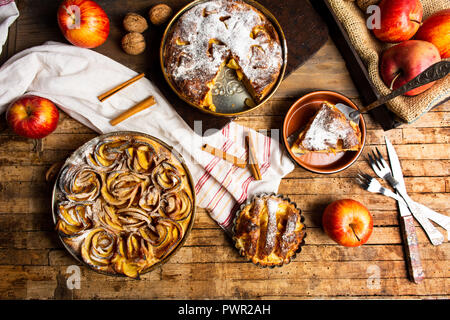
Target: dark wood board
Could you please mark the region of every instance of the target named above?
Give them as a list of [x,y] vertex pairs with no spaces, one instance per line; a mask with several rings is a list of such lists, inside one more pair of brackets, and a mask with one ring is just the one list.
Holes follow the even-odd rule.
[[[136,12],[148,18],[148,9],[153,5],[162,2],[157,0],[97,0],[107,13],[111,21],[111,30],[108,40],[101,46],[93,50],[104,54],[138,72],[145,72],[147,77],[151,79],[190,127],[194,129],[194,121],[202,121],[202,128],[203,132],[208,129],[215,128],[219,129],[229,123],[233,118],[216,117],[202,112],[190,106],[175,95],[164,79],[159,65],[159,44],[166,25],[158,27],[151,25],[145,33],[147,44],[147,49],[144,54],[137,56],[130,56],[124,53],[120,46],[121,39],[126,33],[122,26],[123,17],[129,12]],[[326,25],[312,7],[308,0],[289,0],[279,1],[261,0],[260,3],[270,10],[281,24],[287,38],[288,46],[288,63],[286,73],[286,77],[300,66],[318,50],[326,41],[328,37]],[[63,42],[67,43],[59,30],[56,20],[56,13],[60,1],[50,0],[40,0],[37,6],[35,0],[16,0],[21,15],[10,29],[9,39],[0,58],[2,63],[12,55],[27,48],[38,45],[50,40]],[[175,12],[190,2],[185,0],[164,0]]]
[[[363,62],[351,44],[348,35],[340,22],[328,4],[327,0],[314,0],[312,3],[314,7],[320,14],[328,26],[330,35],[346,63],[347,68],[354,83],[360,95],[362,101],[366,106],[379,98],[379,94],[375,87],[373,86],[368,74],[367,70]],[[384,104],[376,109],[369,111],[370,115],[380,124],[385,131],[398,127],[403,124]]]

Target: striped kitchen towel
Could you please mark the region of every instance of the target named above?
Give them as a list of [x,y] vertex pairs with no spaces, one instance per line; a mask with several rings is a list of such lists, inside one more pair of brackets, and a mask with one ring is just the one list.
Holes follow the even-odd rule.
[[245,143],[245,135],[250,134],[254,142],[262,180],[256,181],[248,168],[240,168],[202,151],[199,161],[203,169],[197,176],[195,189],[199,206],[208,210],[212,218],[225,230],[230,231],[235,212],[244,201],[251,195],[264,192],[277,192],[282,177],[293,170],[294,166],[281,147],[279,141],[279,129],[270,130],[270,138],[267,132],[257,132],[232,122],[220,132],[221,138],[217,135],[203,139],[209,144],[228,153],[243,159],[248,157],[247,149]]

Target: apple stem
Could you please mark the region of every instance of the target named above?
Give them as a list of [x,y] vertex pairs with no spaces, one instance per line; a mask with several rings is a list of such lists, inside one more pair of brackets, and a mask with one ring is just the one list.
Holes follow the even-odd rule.
[[69,10],[66,6],[63,6],[63,8],[70,17],[75,20],[76,17],[75,16],[74,12]]
[[414,22],[420,25],[419,26],[419,27],[422,26],[423,23],[419,21],[411,19],[410,21]]
[[393,90],[394,83],[397,79],[402,73],[402,72],[400,69],[396,74],[392,81],[390,85],[390,88],[388,89]]
[[354,228],[353,224],[350,224],[350,228],[351,228],[355,236],[359,242],[361,241],[357,234],[356,233],[354,229]]

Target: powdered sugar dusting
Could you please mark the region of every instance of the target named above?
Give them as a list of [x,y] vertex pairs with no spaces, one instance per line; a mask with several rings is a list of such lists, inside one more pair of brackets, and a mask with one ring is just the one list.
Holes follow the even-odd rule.
[[180,31],[177,35],[185,44],[179,46],[180,58],[171,62],[172,77],[176,80],[190,80],[199,78],[199,70],[208,76],[216,73],[227,57],[235,57],[243,72],[249,80],[257,85],[264,85],[267,80],[267,75],[278,73],[281,67],[282,55],[281,45],[266,33],[260,32],[253,39],[250,35],[255,26],[264,26],[268,22],[258,12],[240,1],[224,0],[217,0],[200,4],[187,11],[179,20],[176,27]]
[[[337,121],[334,117],[330,117],[330,111],[328,106],[325,103],[315,117],[308,130],[303,138],[302,144],[306,149],[318,151],[319,150],[325,150],[328,148],[335,148],[340,139],[344,139],[350,135],[348,134],[353,134],[353,130],[350,125],[347,126],[343,125],[341,121]],[[337,110],[332,112],[338,112]]]
[[273,248],[275,244],[277,232],[278,231],[277,224],[276,213],[278,210],[279,205],[280,201],[279,199],[275,199],[269,198],[267,201],[268,217],[266,237],[265,251],[270,252]]

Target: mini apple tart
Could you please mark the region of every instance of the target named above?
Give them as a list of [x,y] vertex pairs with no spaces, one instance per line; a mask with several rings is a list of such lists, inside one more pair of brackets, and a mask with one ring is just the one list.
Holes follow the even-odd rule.
[[233,239],[236,247],[242,256],[256,264],[263,267],[269,267],[280,266],[289,263],[300,250],[306,235],[306,228],[303,223],[304,219],[296,205],[288,199],[282,196],[272,194],[270,195],[264,194],[255,197],[243,205],[236,215],[233,230]]
[[72,254],[95,270],[109,274],[122,275],[135,278],[163,261],[181,245],[192,225],[195,206],[195,196],[191,177],[180,156],[171,151],[159,140],[142,134],[127,132],[109,134],[95,138],[75,152],[62,169],[55,184],[53,209],[56,228],[63,242]]

